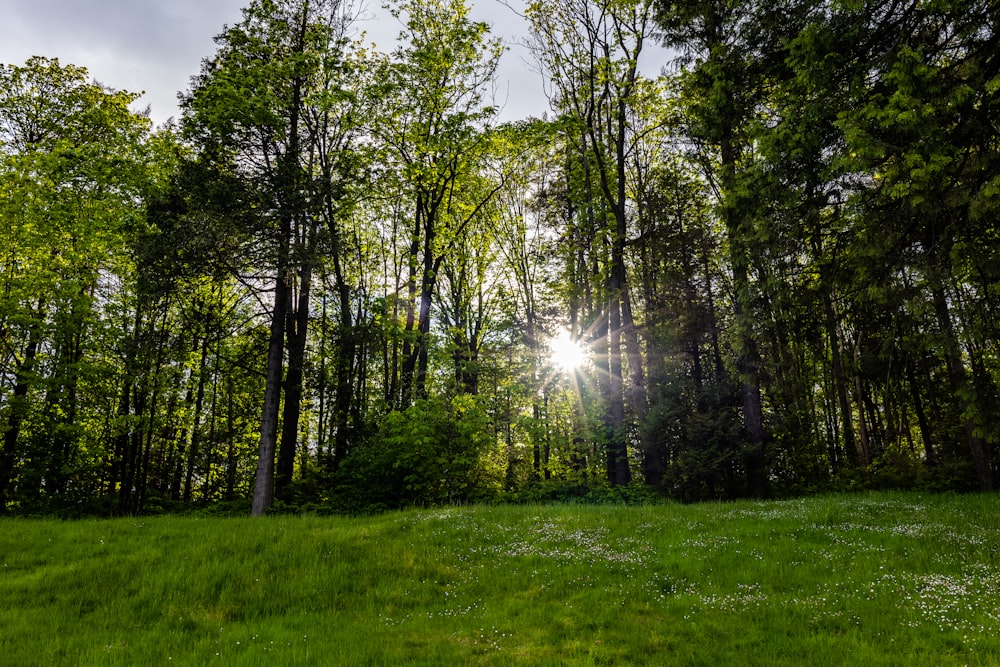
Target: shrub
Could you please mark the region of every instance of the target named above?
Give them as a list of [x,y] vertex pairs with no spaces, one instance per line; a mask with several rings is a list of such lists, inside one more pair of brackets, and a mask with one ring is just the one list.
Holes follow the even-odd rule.
[[351,453],[341,465],[331,503],[340,511],[360,512],[401,507],[461,503],[486,495],[501,487],[503,479],[502,457],[493,438],[486,412],[474,396],[461,395],[453,397],[438,397],[418,400],[407,410],[388,413],[377,435]]

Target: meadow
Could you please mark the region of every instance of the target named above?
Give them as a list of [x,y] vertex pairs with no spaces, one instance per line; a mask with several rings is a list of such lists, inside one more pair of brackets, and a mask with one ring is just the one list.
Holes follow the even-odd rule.
[[1000,496],[888,494],[881,493],[767,502],[638,506],[486,506],[408,511],[361,518],[280,516],[263,519],[178,516],[73,521],[13,519],[0,520],[0,665],[20,665],[953,665],[1000,665]]

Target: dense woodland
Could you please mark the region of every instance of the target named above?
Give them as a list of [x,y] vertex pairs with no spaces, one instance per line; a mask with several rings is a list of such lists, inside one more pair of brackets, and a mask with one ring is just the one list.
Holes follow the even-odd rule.
[[[872,486],[994,491],[1000,470],[1000,6],[990,0],[699,0],[566,0],[528,5],[529,44],[552,105],[545,117],[502,122],[493,82],[505,48],[460,0],[396,0],[390,8],[403,30],[391,52],[367,46],[340,0],[251,0],[239,23],[224,28],[182,98],[181,118],[158,129],[132,107],[139,96],[93,83],[84,69],[42,57],[0,68],[0,511],[20,513],[139,513],[227,503],[262,512],[295,506],[355,511],[433,503],[659,494],[685,501],[776,496]],[[550,342],[567,335],[583,344],[588,362],[574,369],[554,363]],[[650,49],[665,59],[648,67]]]

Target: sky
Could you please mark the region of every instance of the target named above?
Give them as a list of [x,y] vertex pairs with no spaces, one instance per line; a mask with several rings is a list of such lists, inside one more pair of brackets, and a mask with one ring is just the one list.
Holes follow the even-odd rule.
[[[158,126],[172,116],[178,117],[177,94],[187,89],[191,77],[199,72],[202,60],[215,54],[214,36],[241,19],[241,10],[250,0],[0,0],[0,63],[18,66],[34,55],[58,59],[62,63],[86,67],[92,78],[116,90],[145,93],[133,108],[138,111],[149,107],[152,120]],[[540,115],[548,110],[541,79],[527,50],[517,43],[528,33],[523,19],[502,0],[478,0],[472,3],[472,19],[490,23],[494,35],[501,37],[510,49],[503,57],[497,83],[497,104],[503,107],[502,119],[511,120]],[[367,41],[388,51],[402,25],[379,8],[383,0],[371,0],[362,10],[362,19],[357,26],[367,34]],[[523,6],[522,0],[513,0],[511,6]]]

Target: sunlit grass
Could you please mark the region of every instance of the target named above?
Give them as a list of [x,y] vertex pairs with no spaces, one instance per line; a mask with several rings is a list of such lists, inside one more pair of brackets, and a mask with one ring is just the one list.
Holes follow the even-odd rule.
[[404,512],[369,518],[275,517],[267,520],[170,517],[72,522],[12,520],[0,521],[0,665],[41,665],[975,665],[1000,664],[1000,496],[865,495],[780,502],[641,507],[477,507]]

